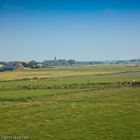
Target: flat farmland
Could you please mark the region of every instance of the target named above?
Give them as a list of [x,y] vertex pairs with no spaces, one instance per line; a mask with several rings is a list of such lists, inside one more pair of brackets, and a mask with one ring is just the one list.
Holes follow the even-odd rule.
[[76,66],[54,67],[42,69],[37,69],[31,70],[2,72],[0,74],[0,135],[2,140],[8,136],[28,136],[28,139],[35,140],[41,139],[42,140],[73,140],[77,139],[84,140],[112,140],[116,139],[119,140],[126,139],[131,140],[136,140],[140,139],[140,97],[140,65],[96,65],[92,66]]
[[57,78],[75,76],[94,76],[116,74],[134,72],[140,72],[140,66],[134,65],[99,65],[100,66],[97,65],[93,66],[70,66],[54,67],[43,69],[28,69],[21,71],[2,72],[0,74],[0,80],[17,80],[37,78]]

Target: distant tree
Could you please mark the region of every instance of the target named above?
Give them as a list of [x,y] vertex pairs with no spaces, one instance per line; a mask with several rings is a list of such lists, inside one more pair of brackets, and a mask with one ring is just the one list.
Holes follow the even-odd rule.
[[0,64],[5,65],[6,65],[6,62],[0,61]]
[[31,61],[29,61],[28,66],[31,68],[38,68],[37,64],[39,63],[34,60]]
[[59,66],[63,65],[63,60],[62,59],[58,59],[57,63],[55,64]]
[[95,63],[93,61],[89,61],[88,63],[89,65],[93,65]]
[[62,61],[63,65],[68,65],[68,61],[64,59]]
[[0,68],[0,72],[3,72],[5,70],[2,68]]
[[69,59],[68,62],[71,66],[72,65],[76,63],[77,62],[73,59]]
[[29,64],[26,62],[21,62],[21,64],[25,67],[29,67]]

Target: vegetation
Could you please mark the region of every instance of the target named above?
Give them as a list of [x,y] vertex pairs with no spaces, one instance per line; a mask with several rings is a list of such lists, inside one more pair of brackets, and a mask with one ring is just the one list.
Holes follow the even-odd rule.
[[140,66],[130,65],[96,65],[94,66],[73,66],[53,67],[49,68],[19,71],[4,72],[0,73],[0,135],[1,139],[6,138],[3,136],[28,136],[29,139],[34,140],[42,139],[43,140],[73,140],[77,139],[84,140],[113,140],[115,139],[120,140],[125,139],[132,140],[136,140],[140,139],[140,93]]
[[0,72],[2,71],[13,70],[13,67],[9,66],[7,70],[7,68],[5,68],[6,65],[12,65],[18,63],[19,63],[26,68],[37,69],[42,68],[46,68],[50,66],[70,66],[77,65],[81,66],[86,65],[93,65],[108,64],[130,64],[134,65],[139,66],[140,62],[140,59],[124,60],[108,61],[77,61],[73,59],[65,60],[67,59],[57,59],[55,56],[54,60],[46,60],[42,62],[37,62],[34,60],[33,60],[26,62],[20,61],[22,62],[16,61],[12,61],[6,62],[0,61],[0,65],[5,65],[3,66],[5,67],[0,67]]

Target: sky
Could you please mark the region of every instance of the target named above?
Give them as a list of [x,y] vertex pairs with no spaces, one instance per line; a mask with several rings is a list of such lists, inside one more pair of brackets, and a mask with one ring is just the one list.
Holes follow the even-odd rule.
[[117,60],[124,60],[131,59],[140,58],[140,0],[0,0],[0,61],[12,61],[16,60],[25,61],[33,60],[40,61],[54,59],[55,55],[59,59],[74,59],[78,61]]

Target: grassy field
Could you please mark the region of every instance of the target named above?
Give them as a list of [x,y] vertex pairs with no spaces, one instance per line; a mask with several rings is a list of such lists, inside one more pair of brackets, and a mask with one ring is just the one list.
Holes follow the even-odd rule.
[[6,80],[21,79],[19,80],[26,79],[33,79],[39,78],[37,79],[44,78],[51,78],[56,79],[65,77],[78,76],[107,76],[111,74],[129,73],[129,72],[133,73],[134,72],[140,72],[140,66],[138,65],[98,65],[100,66],[97,65],[93,66],[67,66],[47,68],[46,69],[32,70],[17,71],[5,72],[1,72],[0,75],[0,79],[1,81]]
[[129,140],[140,140],[140,66],[133,65],[97,65],[95,66],[89,66],[55,67],[37,70],[31,70],[7,72],[0,72],[0,138],[3,139],[7,138],[11,139],[15,136],[20,136],[22,140],[24,136],[28,136],[27,139],[36,140],[115,140],[120,140],[124,139]]

